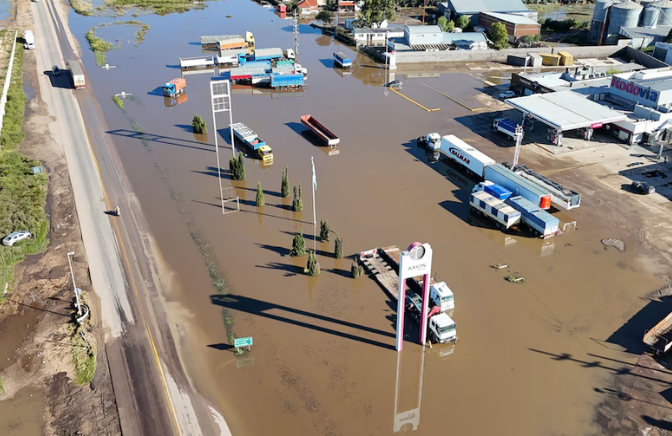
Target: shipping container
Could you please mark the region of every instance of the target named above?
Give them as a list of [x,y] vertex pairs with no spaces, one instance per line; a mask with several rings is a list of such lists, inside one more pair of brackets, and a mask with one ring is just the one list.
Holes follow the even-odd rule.
[[522,215],[520,211],[488,194],[487,192],[481,191],[470,194],[469,200],[470,208],[474,211],[488,217],[497,223],[498,227],[508,229],[520,222]]
[[542,65],[547,66],[556,66],[560,65],[560,57],[559,55],[551,54],[545,54],[543,53],[539,55],[542,57]]
[[507,58],[507,65],[518,66],[527,67],[530,59],[530,57],[529,56],[517,55],[508,55]]
[[521,196],[515,196],[508,199],[506,203],[520,212],[522,222],[528,226],[534,233],[543,238],[552,237],[558,232],[559,226],[559,220]]
[[247,43],[243,37],[239,37],[233,38],[223,40],[218,42],[217,47],[220,51],[221,50],[242,49],[247,47]]
[[559,52],[560,58],[560,65],[567,66],[571,66],[574,64],[574,60],[573,56],[569,53],[565,52]]
[[484,184],[484,190],[485,192],[501,201],[504,201],[512,195],[512,192],[501,186],[492,182],[486,181]]
[[447,156],[468,170],[468,172],[472,173],[479,177],[483,178],[485,172],[485,168],[489,165],[495,164],[494,160],[453,135],[447,135],[441,138],[440,151]]
[[257,61],[279,59],[283,58],[283,53],[282,49],[278,48],[270,48],[266,49],[255,49],[254,56],[254,60]]
[[304,78],[303,74],[279,74],[275,73],[271,74],[270,81],[271,79],[270,86],[273,88],[302,88],[304,82]]
[[551,201],[551,196],[549,192],[532,182],[526,179],[507,168],[495,163],[485,167],[484,178],[495,183],[512,192],[514,196],[522,196],[537,206],[543,209],[550,209]]
[[336,66],[343,68],[350,68],[352,65],[352,60],[343,53],[341,52],[335,52],[337,53],[333,53],[333,59]]
[[528,53],[529,57],[530,57],[528,66],[533,67],[541,67],[542,65],[543,59],[539,54],[535,53]]
[[230,72],[229,71],[229,76],[232,81],[245,81],[243,80],[251,81],[252,77],[257,75],[266,74],[266,68],[262,66],[254,66],[250,67],[246,66],[242,66],[237,68],[232,68]]

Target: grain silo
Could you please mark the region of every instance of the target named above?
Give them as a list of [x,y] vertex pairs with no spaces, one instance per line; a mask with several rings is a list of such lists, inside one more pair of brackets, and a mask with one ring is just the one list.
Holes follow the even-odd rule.
[[657,24],[659,18],[660,10],[658,5],[654,2],[648,2],[646,3],[642,2],[643,10],[640,17],[640,26],[648,28],[655,28]]
[[621,27],[629,28],[638,26],[640,15],[642,11],[642,6],[631,1],[626,1],[614,4],[611,8],[609,16],[609,22],[607,34],[607,43],[614,44],[618,41]]
[[595,4],[594,13],[591,21],[591,25],[589,35],[589,39],[592,41],[599,41],[602,33],[605,28],[605,22],[607,18],[609,7],[612,3],[612,0],[596,0]]
[[658,26],[672,26],[672,1],[666,0],[659,5],[660,10],[658,22]]

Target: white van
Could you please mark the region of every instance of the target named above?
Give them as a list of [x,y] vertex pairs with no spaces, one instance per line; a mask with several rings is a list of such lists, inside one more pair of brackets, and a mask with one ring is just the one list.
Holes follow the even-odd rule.
[[289,59],[294,60],[295,58],[295,52],[291,49],[287,49],[285,55],[286,58]]

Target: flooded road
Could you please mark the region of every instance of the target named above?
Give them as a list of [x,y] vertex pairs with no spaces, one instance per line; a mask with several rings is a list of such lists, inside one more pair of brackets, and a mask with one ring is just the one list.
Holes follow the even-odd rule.
[[[233,100],[234,121],[246,122],[274,149],[274,166],[263,169],[256,160],[246,159],[246,182],[223,181],[239,195],[241,212],[222,215],[219,197],[213,127],[209,104],[209,74],[187,75],[187,102],[168,108],[156,88],[180,74],[177,58],[200,55],[200,35],[255,33],[257,47],[295,47],[290,23],[252,2],[232,0],[183,14],[139,17],[152,28],[140,46],[124,41],[121,49],[108,52],[109,71],[96,67],[93,53],[84,49],[83,60],[121,158],[167,264],[173,269],[172,286],[166,298],[171,321],[181,333],[182,358],[195,385],[222,413],[234,434],[381,435],[418,424],[416,433],[426,435],[449,431],[459,434],[593,434],[594,407],[603,399],[596,390],[613,371],[606,358],[634,361],[636,356],[619,351],[640,340],[641,330],[612,335],[642,304],[636,298],[661,286],[661,280],[646,274],[636,240],[624,253],[604,249],[599,239],[619,237],[618,229],[595,219],[600,206],[588,204],[576,211],[560,215],[563,222],[579,220],[579,228],[549,242],[521,236],[509,236],[473,221],[468,215],[467,197],[473,181],[442,163],[429,164],[413,142],[417,136],[435,131],[455,134],[499,161],[512,159],[513,147],[499,147],[473,130],[480,116],[445,96],[477,109],[484,83],[461,73],[405,80],[402,93],[428,109],[441,108],[431,113],[381,86],[386,81],[384,69],[359,54],[351,74],[333,69],[331,57],[336,50],[355,56],[351,48],[327,38],[304,23],[300,27],[299,62],[309,70],[308,85],[301,94],[251,93],[246,89],[236,90]],[[376,247],[424,242],[433,245],[435,278],[446,281],[455,294],[459,344],[425,350],[409,341],[400,357],[394,350],[395,306],[373,280],[349,278],[351,259],[335,259],[333,242],[316,244],[323,273],[315,279],[302,274],[306,259],[287,257],[294,233],[302,229],[312,247],[311,156],[317,169],[317,219],[325,218],[343,239],[346,256]],[[342,138],[338,154],[332,155],[303,138],[299,116],[309,113]],[[290,185],[303,184],[304,212],[290,212],[291,199],[280,198],[281,170],[288,166]],[[88,47],[83,35],[102,20],[71,15],[69,23],[81,46]],[[228,343],[228,333],[255,338],[251,353],[236,358]],[[230,156],[226,113],[217,116],[224,169]],[[190,122],[197,113],[208,122],[208,140],[191,134]],[[258,180],[266,192],[266,207],[256,208],[254,196]],[[110,98],[121,91],[132,94],[122,112]],[[549,166],[523,154],[520,161],[540,170]],[[218,294],[213,282],[225,278],[230,295]],[[509,274],[526,277],[526,283],[512,284],[504,279]],[[415,341],[418,329],[409,322],[405,339]],[[511,271],[489,268],[498,262],[511,265]],[[603,365],[585,365],[599,358],[605,358]]]

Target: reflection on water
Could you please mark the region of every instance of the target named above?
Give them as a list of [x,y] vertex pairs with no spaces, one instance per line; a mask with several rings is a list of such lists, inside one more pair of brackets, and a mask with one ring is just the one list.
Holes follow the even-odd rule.
[[11,10],[11,4],[10,0],[0,0],[0,22],[1,24],[3,20],[5,20],[9,18],[9,14]]

